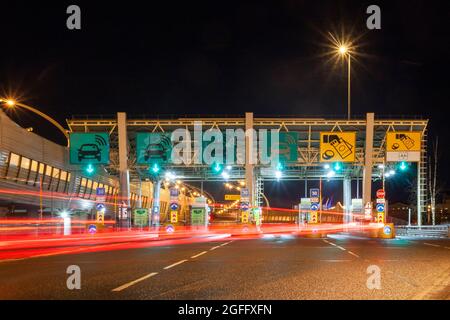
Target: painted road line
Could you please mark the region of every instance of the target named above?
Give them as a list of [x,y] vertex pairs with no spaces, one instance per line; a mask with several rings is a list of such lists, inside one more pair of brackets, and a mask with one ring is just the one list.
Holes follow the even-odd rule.
[[436,247],[442,247],[439,245],[427,243],[424,243],[424,245],[426,245]]
[[343,251],[346,251],[346,249],[340,246],[326,240],[322,240],[325,242],[326,242],[326,243],[338,248]]
[[348,253],[358,258],[359,258],[359,255],[356,254],[350,251],[347,251]]
[[219,246],[212,247],[212,248],[208,250],[212,251],[215,250],[221,247],[220,244]]
[[149,278],[154,276],[158,274],[157,272],[153,272],[140,278],[125,284],[112,290],[114,292],[119,292],[133,285]]
[[224,246],[229,244],[234,241],[229,241],[229,242],[221,244],[220,246]]
[[194,259],[198,257],[207,253],[207,251],[204,251],[200,253],[191,257],[191,259]]
[[337,247],[337,245],[333,243],[326,240],[323,240],[324,242],[330,245]]
[[24,260],[27,258],[18,258],[16,259],[12,259],[0,260],[0,263],[9,262]]
[[183,263],[189,261],[185,259],[186,260],[182,260],[175,263],[171,265],[164,267],[164,270],[166,270],[176,266]]

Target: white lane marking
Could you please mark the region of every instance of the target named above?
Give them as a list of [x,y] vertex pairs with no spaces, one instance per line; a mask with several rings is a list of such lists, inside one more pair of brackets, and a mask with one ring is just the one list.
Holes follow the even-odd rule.
[[194,259],[198,257],[207,253],[207,251],[204,251],[196,255],[192,256],[191,255],[191,259]]
[[185,259],[186,260],[182,260],[175,263],[171,265],[164,267],[164,270],[166,270],[176,266],[183,263],[189,261]]
[[210,249],[208,250],[212,251],[215,250],[221,247],[219,246],[221,245],[213,247]]
[[125,284],[112,290],[114,292],[119,292],[137,283],[147,279],[154,276],[158,274],[157,272],[153,272],[140,278]]
[[343,251],[346,251],[346,249],[340,246],[326,240],[322,240],[325,242],[326,242],[326,243],[338,248]]
[[450,249],[450,247],[443,247],[446,249]]
[[427,243],[424,243],[424,245],[426,245],[436,247],[442,247],[439,245]]
[[15,261],[25,260],[27,258],[15,258],[17,259],[12,259],[0,260],[0,263],[6,262],[10,262]]
[[224,246],[229,244],[234,241],[229,241],[229,242],[221,244],[220,246]]
[[348,253],[358,258],[360,257],[360,256],[356,254],[351,251],[347,251]]
[[326,240],[323,240],[324,242],[330,245],[336,246],[337,245],[333,243]]

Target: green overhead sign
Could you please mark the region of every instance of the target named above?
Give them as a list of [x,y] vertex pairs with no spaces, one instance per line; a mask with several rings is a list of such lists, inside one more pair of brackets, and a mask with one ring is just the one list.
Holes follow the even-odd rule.
[[279,141],[278,146],[274,146],[272,151],[271,140],[271,134],[272,133],[268,132],[267,147],[268,145],[269,154],[271,154],[271,151],[278,152],[279,160],[282,163],[288,164],[292,163],[296,163],[298,160],[298,148],[299,132],[279,132]]
[[171,154],[172,150],[171,133],[137,133],[136,140],[136,150],[137,164],[149,164],[153,163],[166,164],[171,162]]
[[109,133],[101,132],[103,133],[70,133],[70,163],[78,165],[83,164],[109,164],[109,152],[110,154]]

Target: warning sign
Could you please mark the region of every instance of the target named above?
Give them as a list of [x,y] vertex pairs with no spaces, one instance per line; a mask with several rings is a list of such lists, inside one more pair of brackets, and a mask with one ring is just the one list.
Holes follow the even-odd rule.
[[96,214],[96,223],[103,224],[104,224],[104,212],[102,211],[97,211]]
[[356,132],[320,132],[320,162],[354,162],[355,158]]
[[386,142],[386,151],[389,152],[414,151],[421,151],[421,132],[388,132]]
[[177,223],[178,221],[178,212],[176,211],[171,211],[170,214],[170,222],[173,223]]

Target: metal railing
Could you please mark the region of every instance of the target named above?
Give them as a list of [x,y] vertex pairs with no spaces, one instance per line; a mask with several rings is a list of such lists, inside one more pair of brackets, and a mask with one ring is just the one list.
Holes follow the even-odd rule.
[[396,226],[396,236],[403,236],[424,237],[432,237],[445,238],[449,237],[449,225],[443,225],[441,226]]

